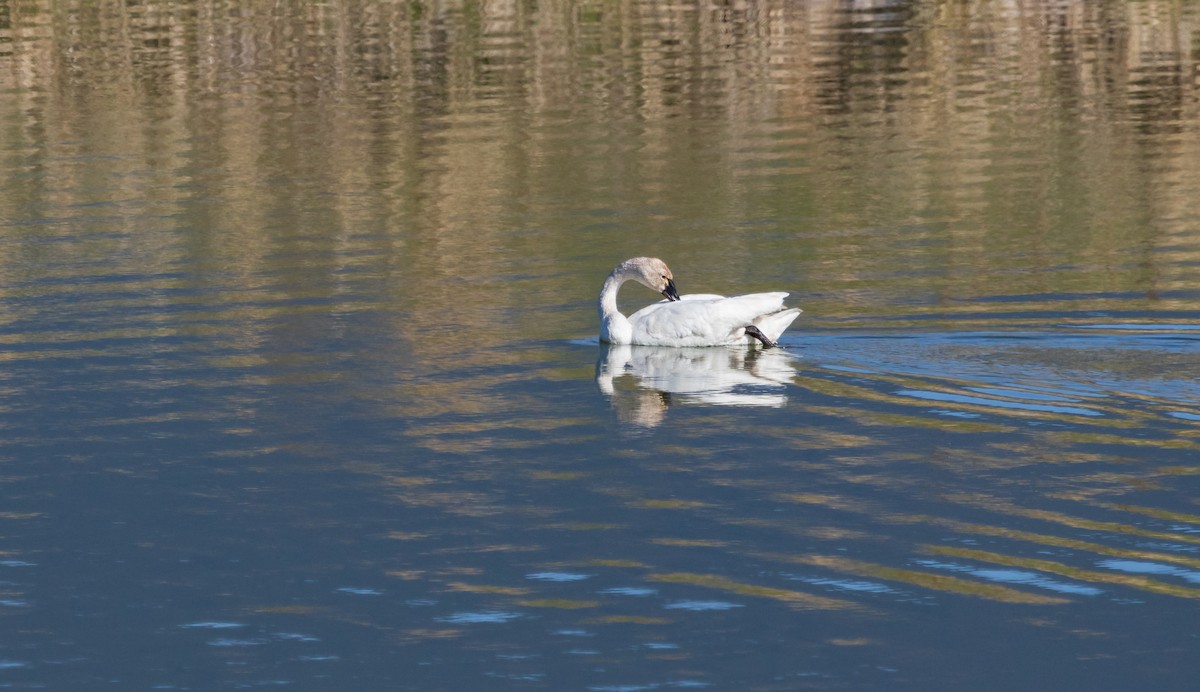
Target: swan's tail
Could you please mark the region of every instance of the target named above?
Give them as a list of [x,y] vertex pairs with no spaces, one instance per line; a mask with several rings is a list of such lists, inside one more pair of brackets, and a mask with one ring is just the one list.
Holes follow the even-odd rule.
[[753,324],[772,342],[777,342],[783,333],[803,310],[799,308],[789,308],[772,313],[761,315],[753,320]]

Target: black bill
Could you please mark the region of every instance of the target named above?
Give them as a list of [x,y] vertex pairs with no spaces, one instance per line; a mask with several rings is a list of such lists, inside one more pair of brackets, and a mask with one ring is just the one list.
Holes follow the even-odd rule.
[[680,298],[673,280],[668,278],[666,288],[660,293],[670,301],[679,301]]

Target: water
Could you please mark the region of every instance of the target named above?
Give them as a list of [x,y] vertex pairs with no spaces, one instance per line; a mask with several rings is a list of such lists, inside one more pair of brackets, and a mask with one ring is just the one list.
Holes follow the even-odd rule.
[[[1195,684],[1200,566],[1200,320],[1195,9],[1171,3],[336,4],[36,2],[0,4],[0,685],[18,689],[913,689],[1189,689]],[[667,259],[683,292],[789,291],[805,311],[776,351],[609,348],[596,342],[595,292],[615,262],[642,253]],[[656,297],[631,285],[620,296],[629,310]]]

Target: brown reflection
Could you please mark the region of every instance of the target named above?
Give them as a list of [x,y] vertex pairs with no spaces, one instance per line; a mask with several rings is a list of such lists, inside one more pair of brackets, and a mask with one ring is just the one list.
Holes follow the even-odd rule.
[[1200,598],[1200,589],[1174,585],[1145,577],[1129,575],[1124,575],[1077,568],[1050,560],[1008,556],[987,551],[940,546],[924,546],[931,554],[950,556],[1015,567],[1020,567],[1046,573],[1060,575],[1083,581],[1117,584],[1155,593],[1185,598]]
[[987,495],[966,493],[952,495],[947,498],[964,504],[985,507],[1001,513],[1036,519],[1073,528],[1138,536],[1177,543],[1185,543],[1200,544],[1200,536],[1174,532],[1147,530],[1134,525],[1132,519],[1129,524],[1112,521],[1104,521],[1075,516],[1060,512],[1022,507],[1013,502]]
[[1040,544],[1046,546],[1118,557],[1164,563],[1177,564],[1200,569],[1200,558],[1195,558],[1164,551],[1155,551],[1124,548],[1095,542],[1025,531],[999,526],[985,525],[934,517],[894,517],[899,521],[918,521],[938,524],[961,532],[1006,538]]
[[[1128,517],[1128,523],[1091,519],[1048,510],[1026,508],[994,496],[956,494],[944,495],[939,498],[996,512],[995,524],[984,524],[959,520],[950,516],[882,514],[880,508],[833,495],[794,494],[779,499],[824,507],[844,514],[869,516],[887,525],[921,523],[936,525],[963,535],[962,542],[975,543],[978,536],[991,537],[995,550],[963,548],[958,537],[945,539],[950,545],[913,546],[918,551],[983,563],[1023,568],[1033,573],[1063,576],[1083,582],[1100,582],[1172,596],[1196,598],[1200,589],[1142,575],[1122,573],[1120,567],[1192,579],[1200,561],[1182,550],[1199,540],[1187,532],[1152,530],[1138,526],[1138,517]],[[770,559],[821,567],[848,574],[904,583],[926,589],[976,595],[1003,601],[1037,603],[1063,602],[1060,598],[959,577],[828,555],[763,555]],[[1098,556],[1119,558],[1104,571],[1068,565],[1049,559],[1024,557],[1030,548],[1008,543],[1012,541],[1035,544],[1041,554],[1065,551],[1090,562],[1103,563]],[[1196,516],[1152,508],[1090,501],[1092,508],[1150,516],[1186,525],[1196,523]],[[1086,531],[1086,538],[1023,530],[1009,525],[1022,519],[1033,519],[1059,527],[1063,531]],[[1156,541],[1155,547],[1132,547],[1119,536],[1129,536]],[[835,535],[828,540],[843,541],[846,537]],[[770,527],[785,532],[788,527],[781,525]],[[812,532],[790,532],[815,537]]]
[[517,601],[518,605],[534,608],[549,608],[561,610],[572,610],[596,608],[601,605],[599,601],[589,600],[579,600],[556,598],[548,598],[544,599],[530,599]]
[[858,608],[853,602],[810,594],[793,590],[782,589],[739,582],[715,575],[686,573],[669,573],[665,574],[651,574],[646,577],[647,581],[656,582],[684,584],[721,590],[740,595],[783,601],[794,607],[804,609],[835,609]]
[[1067,603],[1069,599],[1032,593],[993,584],[928,572],[899,568],[833,556],[814,555],[810,556],[782,556],[786,561],[822,567],[849,574],[899,582],[932,590],[974,596],[1002,602],[1042,605]]
[[[4,174],[0,218],[23,219],[40,206],[118,199],[149,200],[161,213],[183,215],[192,229],[185,243],[98,241],[87,253],[134,252],[141,267],[168,267],[179,261],[223,268],[233,286],[257,291],[281,250],[317,250],[306,287],[326,296],[345,290],[347,266],[378,276],[404,318],[390,325],[417,360],[437,366],[447,354],[484,357],[457,344],[504,341],[520,334],[589,333],[593,326],[586,310],[555,330],[522,313],[497,321],[497,311],[560,293],[569,304],[586,303],[609,248],[638,243],[654,225],[710,218],[722,241],[701,247],[657,230],[650,237],[691,265],[738,277],[762,262],[766,274],[788,272],[800,290],[819,294],[809,316],[897,310],[887,296],[920,294],[945,311],[962,308],[954,301],[1002,292],[1031,297],[1057,291],[1140,294],[1156,305],[1187,289],[1198,250],[1186,243],[1200,194],[1198,118],[1194,55],[1197,8],[1158,1],[1115,5],[1038,0],[997,4],[792,2],[599,4],[589,10],[501,2],[278,4],[31,0],[7,15],[0,85],[10,96],[0,110],[17,163]],[[571,234],[573,212],[659,209],[614,226],[612,235]],[[802,247],[759,237],[737,222],[758,214],[797,220]],[[33,264],[18,251],[0,262],[0,276],[19,277]],[[916,259],[928,274],[894,273],[896,263]],[[1108,305],[1098,297],[1082,309]]]

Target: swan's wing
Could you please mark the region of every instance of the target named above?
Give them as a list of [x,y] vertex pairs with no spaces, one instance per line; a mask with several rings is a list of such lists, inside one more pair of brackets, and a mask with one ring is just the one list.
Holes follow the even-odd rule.
[[713,307],[733,319],[743,320],[743,324],[751,323],[760,316],[779,311],[783,308],[783,303],[789,294],[788,292],[768,292],[729,297],[716,302]]
[[790,308],[759,316],[753,323],[772,341],[777,341],[784,332],[802,311],[800,308]]
[[717,342],[708,317],[710,304],[717,302],[693,299],[662,303],[654,303],[631,315],[629,320],[634,332],[634,343],[645,345],[678,346],[705,346]]
[[683,296],[680,301],[655,303],[637,312],[629,318],[634,330],[635,342],[647,345],[691,346],[707,346],[727,343],[741,336],[739,330],[752,323],[762,315],[779,311],[788,292],[772,292],[723,298],[715,296]]

